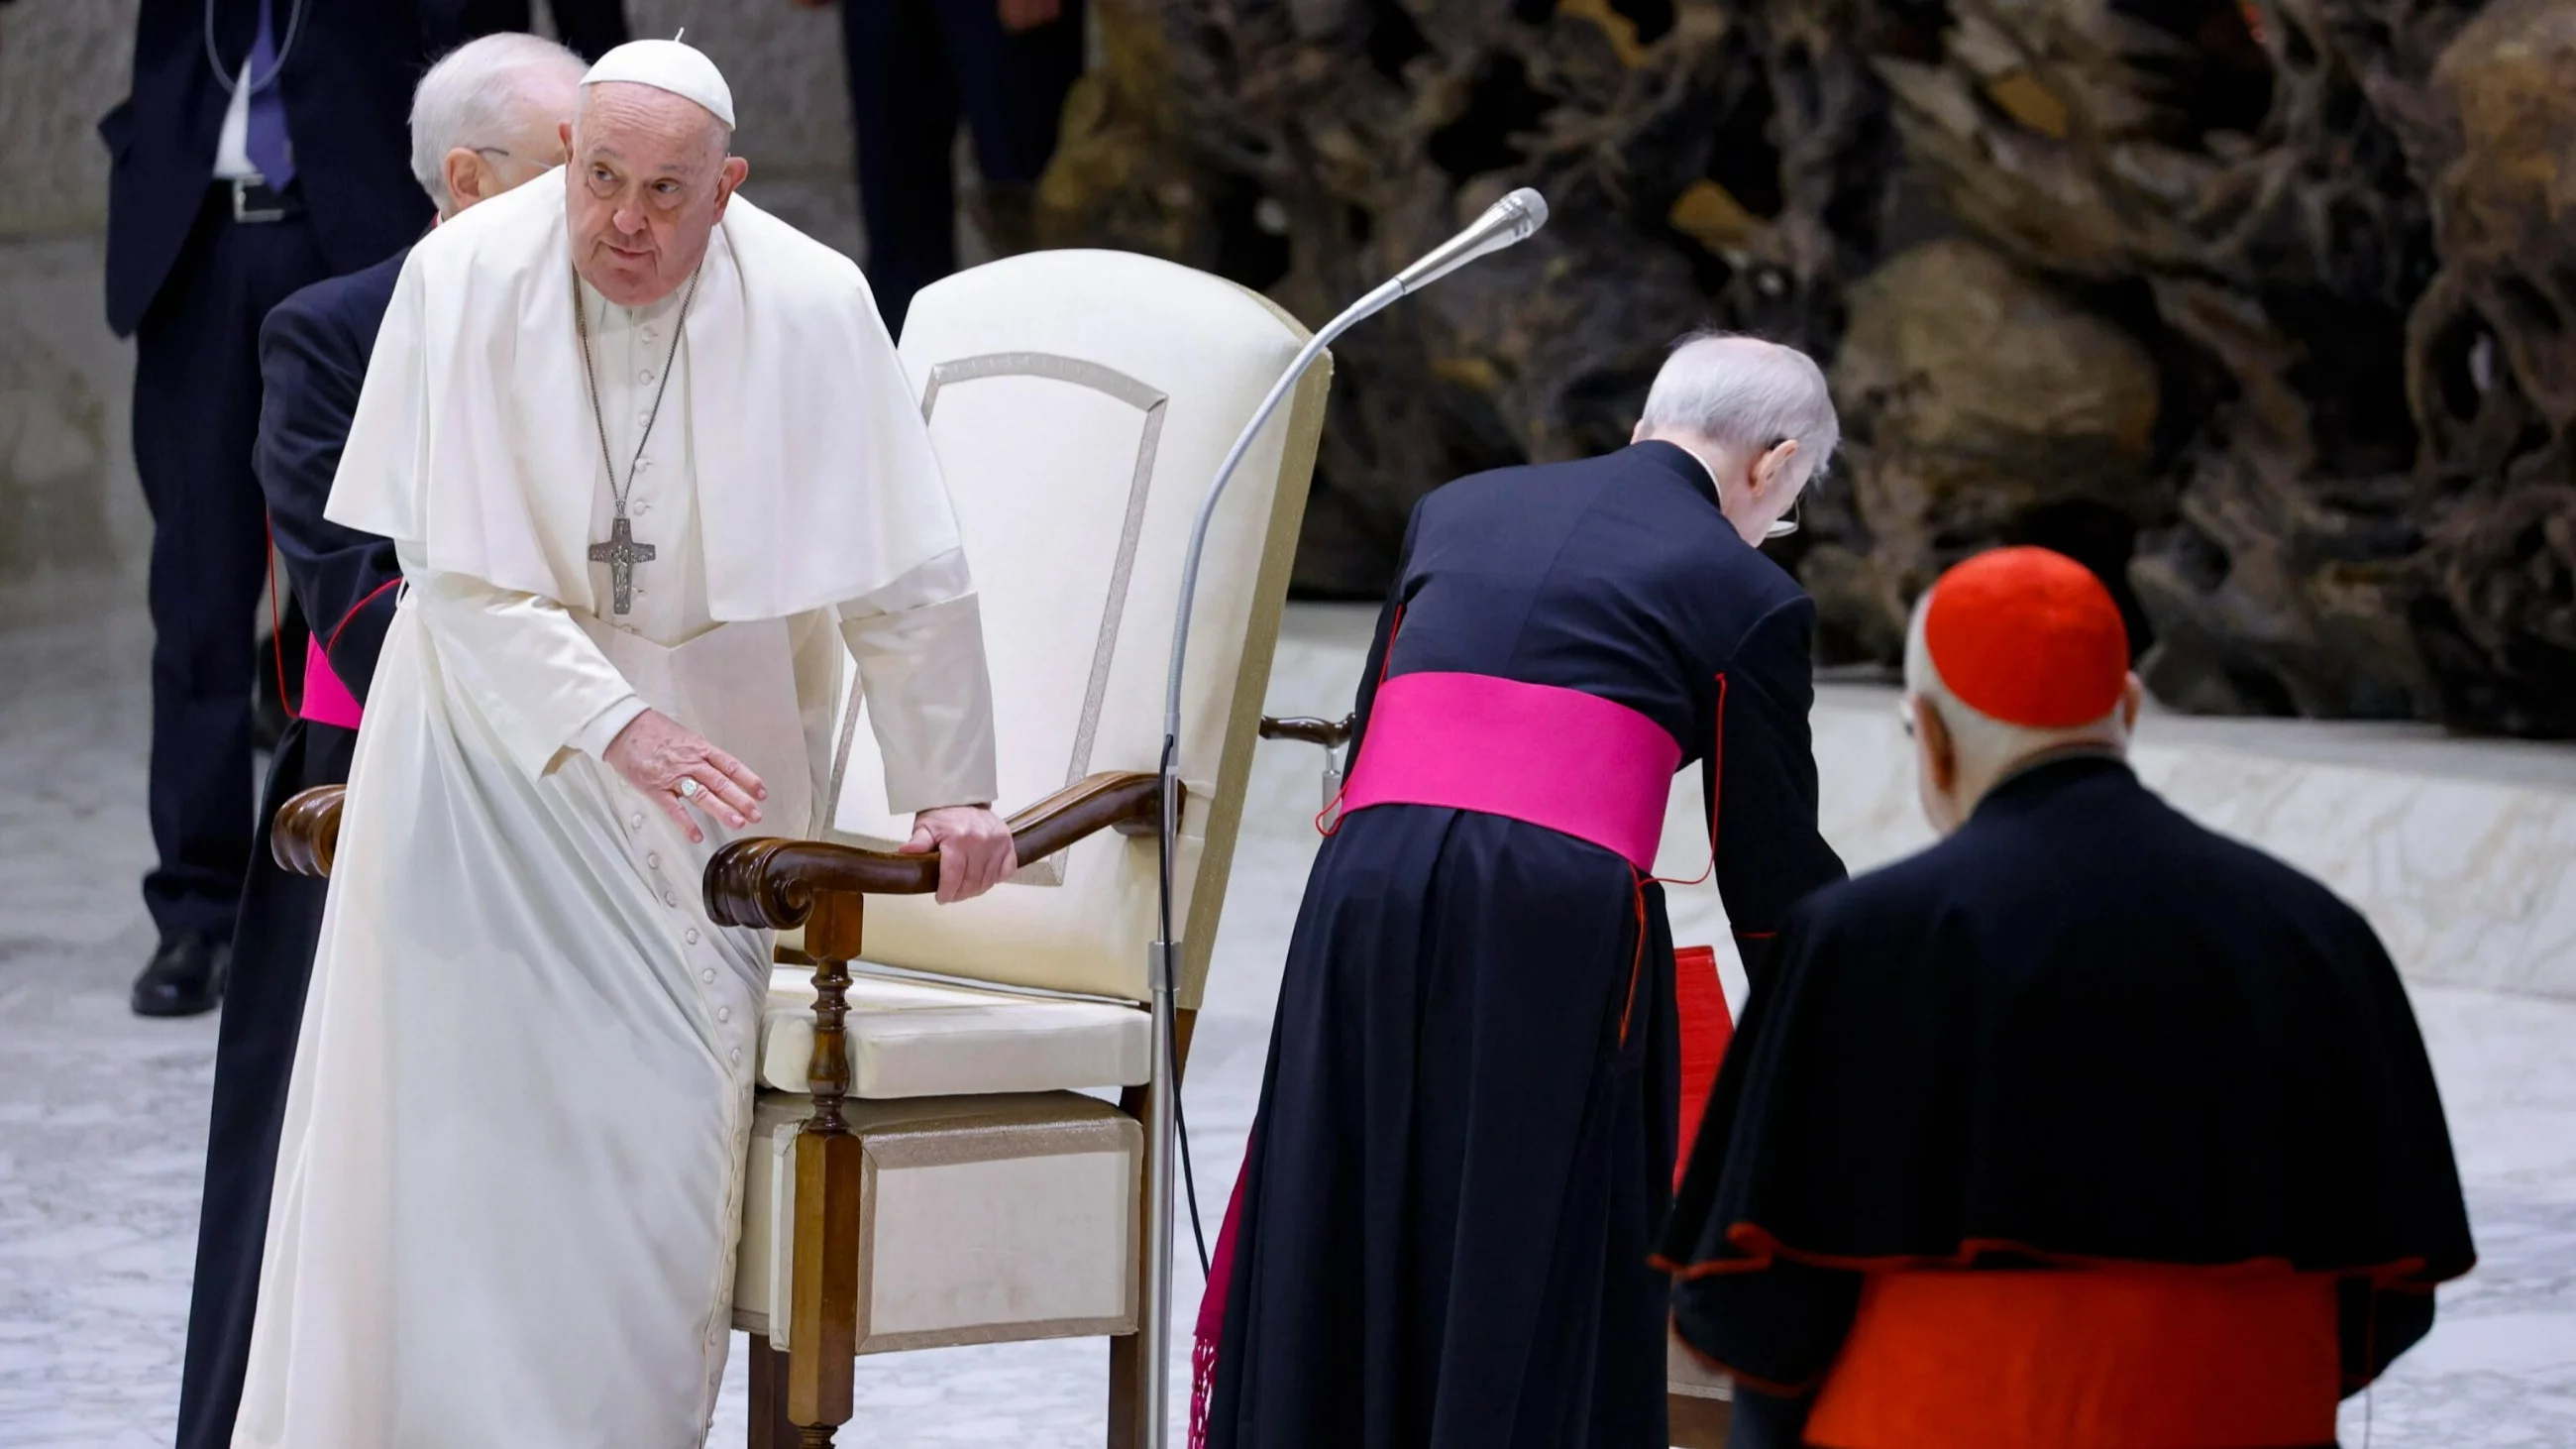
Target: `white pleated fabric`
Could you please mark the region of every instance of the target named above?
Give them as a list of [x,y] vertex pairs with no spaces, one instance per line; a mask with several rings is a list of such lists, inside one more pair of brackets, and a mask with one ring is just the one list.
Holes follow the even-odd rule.
[[[971,579],[954,545],[929,553],[855,596],[767,616],[752,593],[718,604],[726,580],[759,576],[759,546],[727,511],[828,495],[824,517],[846,531],[871,512],[865,467],[753,488],[709,460],[740,461],[738,428],[711,420],[706,395],[734,396],[733,352],[701,338],[747,335],[727,293],[702,294],[682,333],[675,304],[617,309],[587,289],[606,432],[621,466],[642,450],[629,503],[635,537],[657,553],[635,569],[631,612],[608,612],[609,566],[583,559],[541,592],[484,577],[460,563],[510,573],[517,546],[439,551],[440,524],[397,544],[408,585],[378,665],[356,754],[283,1131],[237,1445],[262,1449],[679,1449],[704,1442],[723,1365],[771,936],[715,926],[701,899],[704,864],[729,836],[705,816],[699,844],[600,758],[620,727],[648,705],[713,739],[768,782],[764,835],[805,834],[831,738],[841,670],[852,662],[880,726],[889,790],[915,807],[989,802],[994,788],[990,689]],[[370,457],[376,498],[406,497],[416,518],[509,517],[520,489],[518,543],[552,555],[604,534],[615,510],[584,395],[551,425],[589,448],[557,472],[460,480],[426,465],[498,466],[412,396],[388,394],[378,406],[423,441],[411,458]],[[905,479],[913,517],[947,518],[936,471]],[[912,432],[868,456],[928,455],[917,410],[879,419]],[[436,495],[452,487],[473,494],[471,509],[450,513]],[[565,286],[557,326],[570,339],[574,290]],[[663,415],[647,435],[654,392],[668,385]]]
[[[769,972],[766,934],[717,928],[706,916],[697,882],[722,830],[698,845],[598,759],[570,753],[541,778],[524,773],[442,641],[435,613],[464,606],[417,589],[399,613],[381,659],[357,756],[286,1116],[237,1446],[459,1448],[516,1444],[637,1449],[702,1443],[723,1363],[757,1029]],[[700,708],[695,723],[742,738],[779,729],[711,717]],[[727,627],[779,632],[769,657],[786,667],[785,623]],[[754,764],[788,776],[795,757]]]

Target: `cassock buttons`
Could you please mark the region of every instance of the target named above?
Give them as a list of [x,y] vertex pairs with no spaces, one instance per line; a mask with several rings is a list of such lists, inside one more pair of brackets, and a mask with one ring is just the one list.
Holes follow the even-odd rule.
[[650,368],[644,368],[639,373],[639,381],[648,385],[655,380],[655,372]]
[[[648,854],[647,860],[648,868],[658,869],[661,863],[658,854]],[[640,816],[637,818],[640,823]]]
[[645,818],[639,813],[630,815],[629,824],[631,830],[641,830]]
[[688,944],[693,945],[698,944],[701,939],[700,932],[695,928],[689,928],[685,934],[685,939]]
[[716,978],[716,974],[712,969],[702,970],[701,979],[703,983],[712,984]]
[[741,1059],[741,1052],[739,1048],[731,1049],[731,1060],[738,1064]]
[[667,906],[676,907],[677,902],[676,892],[665,890],[663,897]]
[[730,1008],[721,1006],[717,1009],[716,1016],[720,1023],[729,1023],[731,1016]]

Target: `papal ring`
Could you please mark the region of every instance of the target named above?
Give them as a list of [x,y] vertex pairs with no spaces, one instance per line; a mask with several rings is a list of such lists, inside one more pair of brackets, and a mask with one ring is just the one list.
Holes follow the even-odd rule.
[[682,799],[693,799],[701,793],[703,789],[700,783],[693,778],[683,778],[675,788]]

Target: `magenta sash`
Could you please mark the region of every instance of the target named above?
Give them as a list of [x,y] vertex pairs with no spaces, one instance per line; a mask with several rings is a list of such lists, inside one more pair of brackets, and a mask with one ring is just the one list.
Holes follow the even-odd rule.
[[305,720],[354,730],[360,727],[362,708],[331,666],[328,656],[318,638],[308,638],[308,645],[301,715]]
[[1533,824],[1610,849],[1644,872],[1652,872],[1681,747],[1659,724],[1631,708],[1578,690],[1462,673],[1415,673],[1388,679],[1378,689],[1341,806],[1345,815],[1383,804],[1422,804],[1487,813]]

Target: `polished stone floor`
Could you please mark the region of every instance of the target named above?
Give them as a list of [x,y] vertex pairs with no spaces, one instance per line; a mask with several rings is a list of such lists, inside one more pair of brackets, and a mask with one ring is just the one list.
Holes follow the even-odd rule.
[[[145,631],[130,611],[0,635],[0,980],[0,1447],[15,1449],[151,1449],[169,1442],[191,1255],[214,1021],[142,1022],[125,1013],[124,984],[150,945],[133,884],[149,853],[140,809]],[[2576,1003],[2427,985],[2414,992],[2449,1105],[2484,1259],[2478,1274],[2444,1294],[2442,1324],[2367,1405],[2367,1442],[2379,1446],[2576,1446]],[[1263,758],[1187,1094],[1205,1201],[1219,1210],[1248,1126],[1281,948],[1312,839],[1301,824],[1316,795],[1310,751],[1274,746]],[[897,1355],[863,1361],[851,1445],[1070,1446],[1100,1443],[1105,1352],[1098,1340]],[[1310,611],[1293,617],[1272,690],[1273,706],[1320,713],[1348,697],[1349,619]],[[739,1356],[711,1443],[742,1443]],[[1198,1276],[1186,1261],[1177,1276],[1182,1322],[1194,1311]],[[2347,1406],[2346,1444],[2365,1443],[2365,1404]]]

